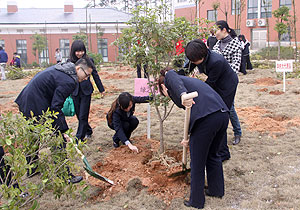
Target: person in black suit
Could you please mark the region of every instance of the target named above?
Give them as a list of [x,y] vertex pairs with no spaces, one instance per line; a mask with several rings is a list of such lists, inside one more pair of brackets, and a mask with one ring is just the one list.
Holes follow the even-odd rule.
[[[18,104],[20,112],[22,112],[25,117],[31,118],[31,111],[34,116],[38,117],[48,110],[59,113],[54,119],[53,125],[57,130],[63,134],[64,138],[68,138],[64,134],[68,129],[64,114],[61,110],[66,99],[75,89],[79,81],[79,83],[88,79],[92,72],[93,63],[87,58],[80,59],[74,64],[70,62],[66,63],[60,63],[50,67],[43,71],[38,73],[26,86],[20,93],[15,101]],[[76,183],[82,180],[82,176],[74,176],[70,173],[72,183]],[[27,159],[28,163],[36,162],[39,156],[34,156],[34,157]],[[36,167],[32,170],[32,174],[35,174]],[[65,144],[61,146],[64,148]]]
[[[231,108],[234,100],[238,83],[238,78],[236,74],[223,56],[207,49],[204,43],[199,39],[195,39],[187,44],[185,52],[187,56],[191,63],[189,67],[190,67],[190,71],[197,66],[200,73],[203,73],[208,76],[205,82],[213,88],[221,97],[229,109]],[[222,160],[227,160],[230,158],[230,154],[229,149],[227,145],[227,135],[225,135],[220,151],[220,155]]]
[[[204,192],[207,196],[220,197],[224,197],[224,178],[221,158],[218,153],[222,140],[226,134],[229,118],[229,109],[218,94],[208,85],[198,79],[179,75],[173,70],[168,71],[162,70],[158,82],[160,91],[164,96],[169,96],[176,105],[180,108],[191,107],[191,114],[189,128],[190,138],[189,142],[191,163],[191,191],[189,201],[184,201],[184,205],[201,209],[204,208],[205,199]],[[187,100],[182,100],[182,95],[188,93],[198,91],[198,97]],[[204,191],[205,169],[207,173],[208,189]],[[184,140],[180,143],[187,147],[188,146],[188,142]]]
[[[91,96],[94,89],[89,77],[88,79],[84,81],[77,86],[75,90],[72,94],[72,98],[74,102],[75,110],[76,115],[78,119],[78,126],[76,136],[78,140],[82,140],[87,137],[90,138],[93,132],[91,127],[88,122],[90,108],[91,100]],[[70,57],[68,60],[74,63],[79,59],[86,56],[86,49],[84,44],[82,40],[75,40],[72,44],[70,53]],[[103,86],[97,71],[95,65],[93,65],[93,70],[92,75],[99,92],[103,94],[105,90]]]
[[249,50],[250,44],[246,39],[244,35],[239,35],[238,37],[240,41],[242,44],[242,49],[243,47],[242,53],[241,64],[240,68],[240,72],[241,72],[245,75],[247,74],[246,67],[247,65],[247,69],[251,70],[252,69],[253,69],[250,59],[249,54],[250,56],[250,52]]
[[118,97],[112,104],[110,109],[106,117],[109,128],[113,129],[116,132],[113,137],[113,144],[115,148],[119,147],[120,140],[124,144],[128,146],[132,151],[138,152],[138,148],[131,143],[130,138],[131,134],[137,127],[140,121],[133,115],[135,110],[135,103],[146,103],[152,99],[148,96],[141,97],[137,96],[133,96],[127,92],[122,92]]

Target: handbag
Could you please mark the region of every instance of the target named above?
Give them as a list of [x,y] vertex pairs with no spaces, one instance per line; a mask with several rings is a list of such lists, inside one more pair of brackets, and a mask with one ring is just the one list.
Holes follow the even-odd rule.
[[63,112],[65,116],[74,116],[75,114],[75,108],[73,100],[71,96],[69,96],[65,101],[63,106],[62,111]]

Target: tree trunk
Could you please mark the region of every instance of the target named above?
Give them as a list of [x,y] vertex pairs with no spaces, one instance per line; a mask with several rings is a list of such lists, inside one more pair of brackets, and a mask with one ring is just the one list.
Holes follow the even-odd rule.
[[278,60],[280,60],[280,41],[281,35],[279,35],[278,42]]
[[164,146],[163,131],[163,122],[160,118],[160,153],[161,155],[164,151]]
[[293,8],[294,18],[293,23],[294,21],[294,30],[295,44],[295,53],[294,51],[295,55],[295,62],[297,62],[297,56],[298,58],[297,51],[297,35],[296,30],[297,32],[296,28],[297,30],[296,25],[296,20],[297,22],[296,17],[295,4],[295,0],[292,0]]

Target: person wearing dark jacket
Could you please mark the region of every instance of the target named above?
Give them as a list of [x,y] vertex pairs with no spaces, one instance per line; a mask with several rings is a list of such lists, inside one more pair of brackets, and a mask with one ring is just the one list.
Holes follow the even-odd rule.
[[[224,196],[224,178],[221,158],[218,153],[222,140],[226,134],[229,118],[229,110],[218,93],[213,90],[210,86],[198,79],[179,75],[173,70],[167,71],[162,69],[158,84],[159,82],[159,89],[162,94],[170,97],[175,104],[180,108],[184,108],[191,107],[189,130],[190,138],[189,142],[184,139],[181,143],[182,145],[190,148],[191,168],[191,191],[189,201],[184,201],[184,206],[192,207],[200,209],[204,208],[205,200],[204,192],[208,196],[216,197],[220,198]],[[198,97],[193,99],[183,100],[182,96],[187,93],[193,92],[198,91]],[[207,174],[208,189],[204,190],[205,172],[205,167]]]
[[[78,126],[76,136],[78,140],[82,140],[87,137],[90,138],[93,132],[91,127],[88,122],[90,108],[91,100],[91,96],[94,90],[94,89],[89,77],[88,79],[80,83],[76,88],[72,94],[72,98],[74,102],[75,110],[76,115],[78,120]],[[69,61],[76,63],[78,59],[83,58],[81,57],[86,57],[86,49],[83,41],[79,40],[75,40],[72,44],[71,48]],[[102,83],[94,64],[92,68],[93,69],[92,74],[94,80],[99,92],[103,94],[105,90]]]
[[0,70],[2,75],[1,76],[1,80],[6,80],[5,71],[6,64],[8,60],[8,58],[7,54],[4,50],[2,46],[0,46]]
[[207,46],[208,46],[210,50],[212,50],[217,41],[218,41],[214,33],[214,30],[211,30],[210,32],[211,34],[207,40]]
[[[208,76],[205,82],[215,90],[221,97],[229,109],[231,108],[233,103],[237,88],[238,82],[238,78],[236,74],[223,56],[207,49],[204,43],[199,39],[195,39],[187,44],[185,52],[187,57],[191,62],[190,69],[193,69],[196,65],[198,68],[200,73],[203,73]],[[222,160],[226,160],[230,158],[230,154],[229,149],[227,143],[227,135],[224,136],[222,149],[220,153]]]
[[247,74],[246,67],[250,70],[253,68],[250,59],[250,52],[249,50],[250,44],[246,39],[244,35],[239,35],[238,37],[242,45],[242,56],[241,61],[240,72],[241,72],[245,75]]
[[[53,126],[67,138],[64,134],[69,128],[66,122],[65,117],[61,109],[66,99],[75,89],[79,82],[85,81],[92,73],[92,64],[88,58],[79,59],[75,64],[70,62],[66,63],[60,63],[50,67],[43,71],[38,73],[26,86],[20,93],[15,101],[18,104],[20,112],[22,112],[25,117],[31,118],[31,111],[36,118],[48,110],[53,111],[58,113],[57,117],[54,118]],[[72,177],[71,181],[73,184],[82,180],[82,176],[74,176],[70,174]],[[38,156],[27,159],[28,163],[36,162]],[[35,174],[36,167],[32,170],[32,174]],[[62,145],[63,149],[66,145]]]
[[138,148],[131,143],[130,138],[131,134],[137,127],[140,121],[133,115],[135,110],[135,103],[145,103],[149,102],[150,98],[149,96],[140,97],[138,96],[133,96],[127,92],[122,92],[118,97],[112,104],[110,109],[107,115],[107,120],[108,126],[116,132],[113,137],[113,144],[115,148],[119,147],[119,143],[120,141],[124,144],[128,146],[132,151],[138,152]]

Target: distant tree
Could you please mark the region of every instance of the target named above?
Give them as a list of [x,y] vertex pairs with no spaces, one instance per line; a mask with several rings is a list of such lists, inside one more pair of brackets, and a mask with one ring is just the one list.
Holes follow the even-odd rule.
[[220,2],[216,1],[218,2],[213,2],[212,5],[212,7],[214,11],[215,20],[217,21],[217,10],[218,10],[220,6]]
[[39,63],[39,59],[38,59],[40,54],[41,54],[42,51],[47,49],[47,38],[44,36],[37,33],[34,34],[34,35],[30,37],[33,41],[32,48],[32,52],[35,57],[37,62]]
[[220,5],[219,10],[225,15],[225,19],[227,23],[228,17],[228,13],[229,7],[228,2],[224,2],[224,7],[222,8],[220,3]]
[[79,32],[74,35],[72,37],[73,40],[82,40],[84,43],[86,47],[88,42],[88,37],[86,33],[84,32]]
[[298,58],[297,51],[298,53],[297,48],[297,29],[296,25],[297,21],[296,13],[295,0],[292,0],[293,12],[293,23],[294,35],[295,51],[295,63],[297,60],[297,56]]
[[285,6],[281,6],[283,7],[279,7],[276,11],[275,9],[272,13],[273,14],[275,18],[277,18],[274,30],[278,32],[278,60],[280,60],[280,43],[282,34],[284,34],[288,32],[288,23],[290,15],[289,12],[289,8]]

